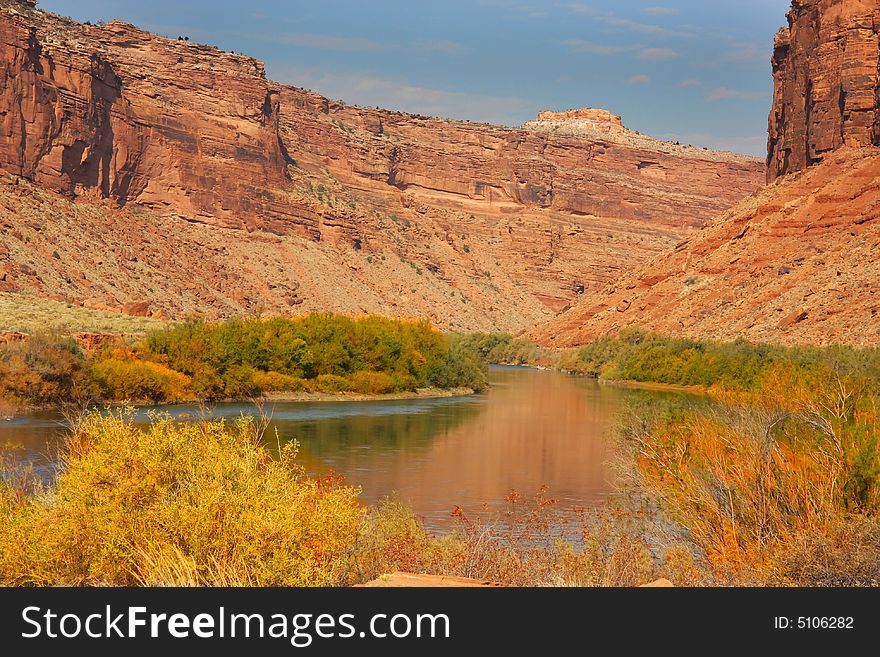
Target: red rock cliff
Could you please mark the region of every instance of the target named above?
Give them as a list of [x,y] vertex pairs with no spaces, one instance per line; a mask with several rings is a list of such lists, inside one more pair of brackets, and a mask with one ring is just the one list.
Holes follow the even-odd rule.
[[795,0],[788,15],[789,25],[776,34],[772,64],[775,87],[773,107],[769,118],[768,180],[819,163],[831,152],[844,145],[858,147],[880,144],[880,26],[880,4],[875,0]]
[[878,33],[880,6],[877,0],[796,0],[789,14],[790,27],[777,34],[774,56],[775,98],[769,126],[769,178],[780,178],[742,201],[642,268],[631,271],[603,289],[584,295],[573,307],[531,331],[531,337],[547,345],[569,348],[633,326],[667,334],[714,340],[746,339],[769,343],[878,345],[880,336],[880,206],[880,117],[878,113]]
[[[168,315],[199,311],[215,317],[260,307],[278,313],[294,298],[297,310],[361,308],[368,311],[416,313],[457,328],[494,327],[515,331],[566,306],[586,290],[597,288],[671,244],[760,185],[764,165],[756,159],[659,142],[616,126],[608,131],[598,110],[551,114],[517,130],[350,106],[308,91],[267,81],[261,62],[203,45],[158,37],[127,24],[82,25],[13,0],[0,0],[0,168],[81,204],[111,201],[127,212],[102,216],[98,205],[87,211],[89,233],[117,255],[90,262],[81,254],[71,262],[44,257],[40,250],[49,235],[58,244],[47,253],[75,254],[77,221],[45,219],[46,208],[72,208],[42,197],[42,207],[29,207],[36,195],[14,196],[0,211],[0,230],[8,253],[2,285],[13,291],[47,293],[70,301],[120,307],[149,296]],[[198,241],[236,250],[268,232],[284,240],[277,262],[245,284],[233,270],[226,280],[206,271],[173,237],[197,234],[185,227],[198,224],[221,231],[198,232]],[[160,226],[170,233],[143,264],[157,273],[151,288],[141,289],[146,269],[128,278],[111,262],[130,262],[134,226]],[[375,288],[355,305],[358,287],[351,283],[349,260],[362,261],[358,276]],[[311,268],[316,253],[335,267]],[[393,277],[379,267],[406,264]],[[130,212],[144,209],[154,213],[134,221]],[[83,278],[67,274],[81,266]],[[196,289],[184,302],[182,290]],[[8,194],[22,191],[10,182]],[[163,281],[173,269],[175,281]]]

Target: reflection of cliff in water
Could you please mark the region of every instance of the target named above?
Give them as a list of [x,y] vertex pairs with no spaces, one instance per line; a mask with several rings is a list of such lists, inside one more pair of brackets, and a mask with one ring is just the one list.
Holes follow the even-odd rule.
[[[335,455],[349,455],[342,460],[355,463],[367,450],[373,457],[385,454],[410,454],[430,448],[435,438],[444,436],[461,424],[485,411],[485,401],[480,398],[458,398],[415,408],[406,404],[385,413],[306,419],[285,419],[283,412],[273,412],[272,421],[266,433],[266,443],[274,450],[275,429],[282,442],[293,440],[299,441],[301,459],[307,461],[325,462],[329,459],[336,460]],[[370,402],[357,402],[364,405]]]
[[449,524],[449,513],[456,504],[471,514],[494,515],[506,507],[504,500],[513,489],[528,497],[545,485],[562,506],[600,504],[609,491],[605,468],[605,438],[626,391],[558,373],[508,368],[493,368],[489,394],[432,410],[428,415],[399,417],[374,424],[376,418],[357,418],[356,422],[319,423],[315,426],[301,425],[292,433],[302,442],[301,457],[311,471],[332,468],[363,488],[362,500],[369,503],[395,493],[417,510],[434,528]]

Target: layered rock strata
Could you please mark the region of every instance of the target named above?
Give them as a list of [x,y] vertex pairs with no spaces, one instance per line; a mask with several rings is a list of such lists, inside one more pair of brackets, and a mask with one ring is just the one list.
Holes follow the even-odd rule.
[[[444,326],[520,329],[559,310],[669,246],[760,185],[764,167],[758,160],[697,149],[678,151],[648,138],[629,143],[625,128],[597,136],[546,130],[541,124],[512,129],[356,107],[267,80],[262,62],[184,40],[165,39],[116,20],[105,25],[85,25],[43,12],[18,0],[0,0],[0,167],[11,176],[6,192],[13,195],[19,178],[74,202],[65,212],[87,204],[88,230],[100,235],[109,261],[126,259],[131,230],[162,231],[163,248],[179,258],[182,285],[200,287],[200,295],[153,299],[151,307],[172,316],[194,311],[222,317],[258,307],[295,312],[319,306],[339,310],[354,305],[369,311],[425,313],[425,308],[447,310],[436,297],[468,299],[460,309],[457,302]],[[148,292],[121,270],[115,290],[96,266],[89,286],[61,273],[56,262],[42,260],[29,226],[8,211],[5,217],[7,288],[115,308],[134,308]],[[234,252],[239,244],[293,239],[299,245],[246,285],[229,279],[218,289],[218,271],[208,272],[174,240],[199,224],[215,230],[204,233]],[[88,259],[70,247],[83,238],[74,221],[52,219],[13,196],[6,205],[37,219],[76,269]],[[358,302],[334,296],[352,289],[344,262],[359,260],[372,290],[353,293]],[[313,272],[299,244],[337,265]],[[380,262],[406,263],[413,273],[390,280]],[[601,124],[608,117],[590,109],[561,119]],[[140,262],[161,277],[169,261],[160,254]],[[298,303],[288,304],[295,283]]]

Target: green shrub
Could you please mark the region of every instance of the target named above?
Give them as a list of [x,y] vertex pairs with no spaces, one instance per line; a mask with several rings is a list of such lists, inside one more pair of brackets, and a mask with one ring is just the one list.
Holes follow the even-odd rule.
[[766,344],[755,344],[742,340],[726,343],[675,338],[629,328],[615,337],[604,337],[578,349],[574,369],[603,378],[691,386],[717,386],[728,389],[754,390],[760,387],[765,376],[775,367],[782,366],[805,377],[822,370],[837,369],[876,378],[880,373],[880,350],[873,348],[862,349],[838,346],[822,348],[788,347]]
[[272,371],[268,372],[254,371],[252,375],[252,379],[255,386],[262,392],[275,392],[284,391],[293,392],[310,391],[312,387],[310,382],[305,379],[286,375]]
[[315,390],[321,392],[333,393],[348,392],[353,390],[354,386],[347,378],[331,374],[320,374],[315,381]]
[[427,384],[434,387],[443,388],[468,387],[478,392],[483,390],[488,386],[488,381],[484,366],[479,360],[476,354],[459,341],[452,345],[442,358],[429,365],[424,379]]
[[484,362],[494,364],[521,365],[533,364],[544,357],[544,349],[532,342],[513,338],[510,334],[471,333],[455,336],[455,340],[465,349],[473,352]]
[[198,397],[248,396],[275,386],[261,374],[274,372],[279,389],[290,389],[292,379],[313,381],[317,389],[326,392],[411,390],[421,386],[468,387],[479,389],[485,386],[485,368],[460,341],[451,340],[434,329],[428,322],[406,321],[374,316],[354,318],[326,313],[315,313],[304,317],[261,320],[233,320],[217,324],[198,322],[151,334],[141,349],[143,359],[159,361],[193,378],[193,390]]
[[223,376],[224,390],[225,396],[229,398],[242,398],[255,396],[261,392],[254,379],[255,370],[251,367],[244,365],[235,365],[226,370]]
[[395,378],[388,374],[383,372],[360,371],[352,374],[349,378],[353,390],[360,393],[367,394],[385,394],[398,391],[398,383]]
[[203,364],[197,364],[192,368],[191,383],[191,387],[196,397],[200,399],[212,400],[222,397],[225,389],[225,385],[223,380],[214,368],[209,365]]

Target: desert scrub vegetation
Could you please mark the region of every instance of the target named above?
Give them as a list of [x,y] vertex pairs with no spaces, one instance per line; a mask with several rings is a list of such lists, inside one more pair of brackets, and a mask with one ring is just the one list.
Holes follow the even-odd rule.
[[762,385],[769,372],[782,368],[789,370],[796,379],[806,379],[828,368],[841,367],[880,381],[880,349],[842,346],[818,347],[787,347],[769,344],[757,344],[742,340],[726,343],[675,338],[635,329],[625,329],[617,336],[604,337],[566,354],[565,358],[572,370],[604,379],[659,383],[684,386],[718,387],[728,389],[756,390]]
[[272,390],[300,390],[316,392],[353,392],[371,394],[416,390],[423,387],[484,389],[487,382],[484,367],[475,356],[425,322],[398,320],[374,316],[354,318],[326,313],[316,313],[304,317],[232,320],[221,323],[193,323],[150,334],[145,341],[134,348],[131,357],[143,361],[156,362],[188,377],[191,393],[200,398],[242,397]]
[[155,331],[127,346],[110,346],[96,354],[85,355],[71,337],[37,334],[7,345],[0,345],[0,399],[11,405],[57,405],[71,400],[158,403],[198,399],[249,398],[268,392],[303,392],[385,394],[431,387],[482,390],[488,385],[485,367],[480,358],[458,341],[442,334],[426,322],[405,321],[373,316],[355,319],[334,314],[315,314],[299,318],[243,319],[216,323],[194,322]]
[[564,540],[551,530],[554,523],[554,501],[539,491],[532,500],[508,501],[510,506],[504,517],[491,521],[473,521],[456,508],[456,525],[449,534],[431,535],[410,508],[391,498],[366,511],[361,530],[345,564],[340,584],[355,584],[397,571],[466,577],[518,586],[637,586],[664,576],[682,584],[705,584],[706,577],[683,541],[672,541],[660,553],[647,540],[645,527],[648,517],[640,512],[604,509],[586,513],[580,522],[580,534]]
[[158,416],[147,429],[136,427],[124,412],[112,415],[90,414],[71,432],[62,456],[63,470],[51,488],[21,477],[0,479],[0,584],[11,585],[326,585],[338,580],[364,513],[357,501],[357,490],[332,477],[309,479],[295,462],[296,444],[289,442],[275,458],[260,446],[261,428],[259,421],[244,418],[231,424],[218,421],[179,423]]
[[530,341],[513,338],[510,334],[500,333],[471,333],[467,334],[458,334],[455,338],[463,347],[479,356],[484,362],[492,364],[517,365],[527,365],[546,364],[550,362],[550,351]]
[[716,403],[662,411],[641,409],[626,422],[621,435],[632,457],[632,486],[657,504],[686,533],[695,552],[704,555],[711,576],[728,582],[765,585],[880,586],[880,417],[880,398],[876,379],[838,367],[800,369],[777,363],[766,367],[759,380],[750,382],[749,389],[715,391]]
[[681,562],[696,570],[691,559],[673,550],[655,559],[633,516],[608,511],[587,522],[579,545],[561,542],[550,530],[554,503],[543,492],[527,503],[513,494],[503,525],[471,521],[458,510],[456,528],[446,535],[432,536],[409,507],[391,499],[369,509],[357,503],[358,490],[333,475],[310,479],[296,461],[296,443],[288,443],[275,454],[263,447],[265,420],[244,417],[234,422],[206,420],[182,424],[158,415],[147,428],[134,424],[128,411],[89,414],[72,429],[62,453],[62,469],[51,486],[9,465],[0,480],[0,586],[160,586],[333,586],[357,584],[397,570],[473,577],[520,585],[638,585],[667,572],[683,582]]
[[787,347],[779,345],[751,343],[747,341],[721,342],[675,338],[630,327],[616,335],[602,337],[584,346],[566,349],[551,349],[505,334],[474,333],[457,336],[459,340],[486,362],[496,364],[537,365],[609,381],[626,381],[733,390],[757,390],[769,372],[782,368],[789,370],[795,378],[804,379],[831,368],[840,367],[880,382],[880,349],[873,347],[859,348],[839,345],[824,347]]
[[0,345],[0,400],[14,407],[72,401],[90,396],[91,385],[85,363],[85,357],[77,342],[72,338],[50,333],[39,333],[22,340]]
[[165,321],[149,318],[135,317],[120,313],[90,309],[59,301],[35,298],[34,296],[14,293],[0,293],[0,330],[26,333],[55,332],[71,333],[86,332],[143,335],[148,331],[163,328],[169,324]]

